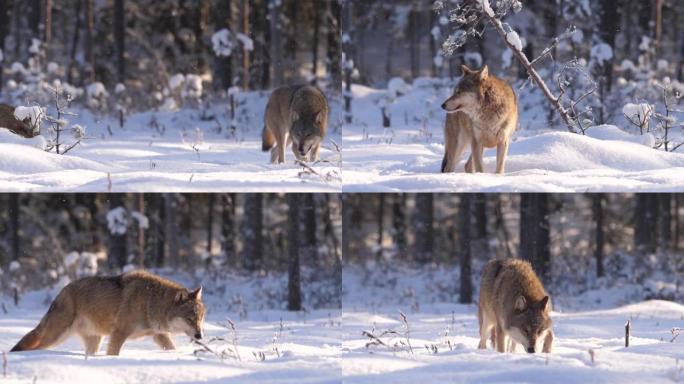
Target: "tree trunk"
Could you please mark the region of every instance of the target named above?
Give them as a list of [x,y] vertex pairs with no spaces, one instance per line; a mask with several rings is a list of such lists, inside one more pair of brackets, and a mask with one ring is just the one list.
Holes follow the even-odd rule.
[[114,0],[114,32],[116,45],[117,61],[117,80],[120,84],[125,82],[126,67],[125,62],[125,7],[124,0]]
[[[619,15],[621,3],[622,0],[609,1],[611,2],[603,1],[601,3],[601,26],[600,30],[601,40],[612,48],[615,53],[615,43],[616,35],[618,31]],[[606,93],[611,91],[613,79],[613,58],[612,58],[604,62],[603,69],[604,81]]]
[[10,202],[9,206],[10,210],[10,216],[11,240],[12,254],[12,260],[18,260],[21,254],[20,249],[20,201],[18,193],[12,193],[8,196],[10,197]]
[[603,263],[604,255],[604,227],[603,202],[604,198],[603,194],[597,193],[592,195],[593,206],[592,211],[595,224],[595,246],[594,253],[596,264],[596,274],[599,278],[604,276],[604,267]]
[[299,195],[299,203],[298,208],[301,219],[302,230],[301,233],[300,255],[305,259],[304,263],[308,262],[315,266],[319,266],[317,254],[317,227],[316,223],[317,219],[315,202],[314,198],[314,194],[308,193]]
[[[312,83],[315,85],[317,82],[318,68],[318,64],[319,58],[318,51],[320,36],[320,23],[321,13],[320,8],[316,5],[314,5],[313,10],[314,14],[313,27],[313,35],[311,51],[312,55],[312,76],[313,78]],[[326,1],[326,3],[330,3],[332,1]],[[330,5],[325,5],[328,7]]]
[[522,259],[529,260],[535,271],[546,282],[548,277],[547,273],[550,267],[550,246],[548,216],[548,195],[543,193],[521,193],[520,214],[520,249],[519,253]]
[[671,225],[672,217],[672,211],[671,213],[672,206],[671,201],[672,195],[667,193],[664,193],[656,195],[659,203],[658,211],[659,231],[659,238],[657,243],[662,250],[666,252],[671,249],[672,235]]
[[343,63],[345,80],[344,104],[345,118],[345,122],[350,125],[352,121],[351,100],[351,89],[352,73],[353,69],[351,65],[354,54],[354,49],[352,23],[352,4],[351,0],[343,0],[343,12],[344,16],[343,21],[343,28],[344,32],[347,37],[344,44],[344,51],[345,63]]
[[327,71],[331,81],[331,89],[338,94],[342,91],[342,77],[341,66],[342,60],[340,21],[341,9],[340,0],[332,0],[326,1],[327,9],[326,15],[327,25],[327,50],[328,66]]
[[262,237],[263,217],[263,195],[258,193],[245,194],[244,211],[243,236],[244,241],[243,254],[243,263],[245,268],[250,271],[254,271],[259,270],[262,266],[263,241]]
[[394,194],[392,210],[393,210],[393,242],[396,248],[396,254],[401,259],[406,257],[407,248],[405,214],[406,200],[406,194]]
[[416,194],[415,235],[415,255],[416,261],[420,264],[425,264],[432,261],[433,238],[434,234],[433,225],[433,195],[428,193]]
[[[109,267],[112,272],[118,272],[122,271],[127,262],[127,239],[126,232],[122,234],[116,233],[111,233],[111,229],[109,232],[109,239],[108,262]],[[124,208],[123,194],[114,193],[109,195],[109,207],[110,211],[119,208]]]
[[[140,268],[144,268],[145,258],[145,239],[146,229],[141,226],[140,222],[136,222],[138,232],[137,235],[137,250],[138,256],[136,261],[136,265]],[[139,193],[136,195],[137,199],[136,203],[137,207],[136,208],[139,213],[146,216],[145,203],[145,196],[143,193]],[[148,226],[149,224],[149,217],[148,219]]]
[[94,8],[93,0],[85,0],[85,18],[86,22],[85,37],[85,57],[87,65],[87,82],[95,82],[95,62],[93,46],[94,26]]
[[420,38],[418,29],[419,17],[419,11],[416,4],[414,2],[409,13],[408,33],[410,41],[410,63],[411,75],[413,79],[417,78],[419,76],[420,64],[419,58],[420,54],[420,47],[419,42]]
[[272,87],[277,87],[283,85],[283,73],[284,67],[283,63],[281,31],[279,20],[280,18],[280,4],[278,0],[269,0],[270,41],[271,43],[270,51],[271,59],[271,66],[273,73],[272,80]]
[[165,236],[165,225],[166,221],[165,208],[165,195],[157,194],[152,194],[156,208],[156,214],[154,224],[154,258],[155,262],[154,265],[159,268],[164,267],[166,263]]
[[4,73],[4,62],[8,60],[5,45],[5,41],[8,35],[9,29],[9,22],[10,24],[9,13],[11,4],[11,0],[0,0],[0,55],[3,57],[0,60],[0,96],[2,93],[2,88],[4,84],[3,71]]
[[[242,55],[242,90],[245,91],[250,89],[249,85],[250,51],[243,46]],[[250,25],[249,18],[250,11],[249,0],[241,0],[242,22],[242,33],[247,36],[251,35],[250,34]]]
[[471,272],[472,257],[471,250],[471,236],[472,198],[472,194],[465,193],[460,195],[459,219],[460,223],[459,237],[460,261],[460,286],[459,303],[466,304],[472,303],[473,290]]
[[382,258],[383,254],[383,249],[384,219],[385,195],[381,193],[378,196],[378,202],[377,221],[378,225],[377,240],[377,247],[376,258],[379,262]]
[[74,67],[76,64],[76,57],[82,25],[82,15],[83,4],[84,0],[77,0],[75,13],[76,17],[74,31],[72,39],[72,44],[70,50],[69,59],[69,63],[67,71],[67,83],[73,84]]
[[213,234],[214,221],[214,217],[215,193],[209,193],[208,196],[207,221],[207,236],[206,253],[208,257],[206,262],[209,263],[211,259],[212,252]]
[[302,308],[302,303],[300,281],[300,267],[299,263],[300,251],[299,237],[300,233],[299,194],[291,193],[287,195],[288,203],[288,261],[288,311],[300,311]]
[[168,252],[170,264],[173,269],[177,270],[180,265],[178,241],[178,234],[177,211],[178,204],[176,195],[172,193],[168,193],[164,195],[164,203],[165,221],[166,225],[165,232],[166,245],[168,246]]
[[222,216],[222,225],[221,229],[222,239],[222,249],[224,257],[224,261],[225,265],[232,266],[234,267],[236,263],[235,256],[235,235],[234,231],[235,221],[235,194],[222,194],[223,201]]
[[[215,57],[215,75],[222,90],[226,90],[233,85],[233,68],[232,61],[233,56],[232,53],[230,57]],[[233,0],[216,2],[216,8],[214,14],[215,18],[214,19],[215,30],[228,29],[232,36],[233,31],[232,27],[232,6]]]
[[43,40],[45,45],[44,49],[45,49],[46,60],[49,62],[52,56],[51,53],[52,49],[51,45],[52,41],[52,0],[44,0],[44,38]]

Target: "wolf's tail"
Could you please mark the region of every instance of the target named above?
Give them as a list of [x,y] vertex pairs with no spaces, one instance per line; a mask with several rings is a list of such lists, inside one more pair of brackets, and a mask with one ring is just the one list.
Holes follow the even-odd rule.
[[72,299],[66,291],[68,287],[57,296],[51,305],[48,311],[41,320],[37,327],[28,333],[12,348],[10,352],[26,351],[30,350],[45,349],[61,342],[68,334],[69,330],[75,319],[75,310]]
[[265,125],[262,132],[262,151],[266,152],[270,150],[275,144],[275,137],[270,129],[268,129]]

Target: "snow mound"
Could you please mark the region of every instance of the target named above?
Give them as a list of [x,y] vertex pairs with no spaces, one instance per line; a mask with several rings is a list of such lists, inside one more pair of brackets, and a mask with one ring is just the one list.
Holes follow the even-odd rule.
[[[102,164],[97,162],[67,155],[60,155],[46,152],[33,146],[5,142],[4,137],[10,135],[0,131],[0,140],[4,141],[0,145],[0,174],[6,173],[24,175],[28,174],[68,170],[84,169],[104,172],[107,168],[114,169],[114,167],[106,167]],[[23,141],[37,146],[44,145],[44,139],[34,138]]]
[[46,112],[44,108],[37,106],[32,106],[28,107],[22,106],[17,106],[14,111],[14,116],[17,120],[22,121],[28,120],[28,124],[36,130],[38,130],[46,116]]

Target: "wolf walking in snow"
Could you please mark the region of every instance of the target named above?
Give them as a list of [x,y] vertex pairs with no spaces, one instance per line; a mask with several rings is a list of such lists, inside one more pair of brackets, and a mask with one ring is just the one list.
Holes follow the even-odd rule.
[[521,344],[528,353],[538,352],[541,343],[543,353],[551,353],[554,335],[552,329],[552,322],[550,316],[550,300],[537,276],[528,262],[514,259],[499,260],[495,259],[488,262],[484,268],[481,280],[478,310],[478,318],[480,330],[479,349],[486,349],[486,343],[491,334],[494,349],[500,352],[513,352],[517,344]]
[[265,112],[265,124],[262,135],[262,151],[271,150],[271,163],[283,163],[285,159],[285,147],[292,142],[292,150],[296,158],[301,161],[314,161],[318,160],[320,145],[326,133],[329,108],[326,96],[316,87],[307,85],[282,86],[274,90],[268,102]]
[[83,341],[87,355],[97,354],[103,336],[109,335],[108,355],[118,355],[124,342],[128,339],[152,336],[155,343],[165,351],[176,348],[171,338],[171,333],[183,333],[195,339],[201,339],[205,308],[201,300],[202,288],[191,291],[171,281],[143,271],[135,271],[112,277],[89,277],[76,280],[62,289],[36,328],[24,336],[13,348],[10,352],[44,349],[60,344],[73,334],[79,335]]
[[503,173],[510,139],[518,124],[518,113],[516,96],[512,88],[506,81],[489,74],[487,65],[479,71],[474,71],[464,65],[462,65],[463,76],[453,94],[442,104],[442,108],[448,113],[445,125],[445,153],[442,164],[442,173],[453,172],[467,146],[471,146],[471,155],[466,164],[465,171],[470,173],[475,172],[483,172],[483,154],[484,148],[497,147],[496,172]]

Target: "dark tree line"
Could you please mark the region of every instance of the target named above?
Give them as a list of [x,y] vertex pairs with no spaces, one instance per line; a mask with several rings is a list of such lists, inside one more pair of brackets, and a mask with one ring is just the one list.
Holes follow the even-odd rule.
[[[287,83],[307,81],[317,83],[324,80],[335,93],[340,90],[340,4],[338,0],[195,0],[191,1],[157,0],[97,2],[93,0],[30,1],[4,0],[0,2],[0,47],[4,58],[0,72],[0,84],[6,85],[2,76],[16,62],[28,66],[29,59],[40,61],[46,73],[48,62],[55,62],[63,69],[60,78],[77,87],[100,81],[112,90],[117,83],[125,84],[130,93],[148,97],[155,91],[162,91],[169,78],[178,73],[199,75],[216,90],[224,91],[234,85],[246,90],[268,89]],[[213,48],[212,35],[223,29],[229,30],[231,47],[229,55],[217,55]],[[30,51],[35,41],[41,42],[42,53]]]
[[[621,269],[630,266],[625,257],[632,258],[640,279],[657,269],[682,276],[684,272],[684,238],[681,227],[684,216],[684,194],[549,194],[531,193],[526,194],[405,194],[345,195],[344,215],[346,258],[348,263],[363,263],[370,258],[383,263],[409,263],[420,266],[438,263],[460,265],[461,274],[459,302],[471,302],[473,298],[473,281],[480,280],[474,273],[489,259],[495,257],[518,257],[529,261],[547,285],[552,286],[566,282],[586,283],[596,278],[616,278],[625,272]],[[392,210],[382,208],[390,203]]]
[[125,268],[170,268],[178,270],[234,271],[248,273],[263,271],[287,271],[289,278],[288,309],[302,310],[301,286],[303,277],[301,267],[314,271],[306,278],[334,280],[333,284],[340,285],[341,263],[341,203],[339,195],[287,194],[24,194],[6,194],[0,196],[0,270],[6,285],[14,279],[16,284],[27,289],[41,287],[54,282],[68,269],[67,261],[69,253],[90,254],[96,256],[99,274],[119,273]]

